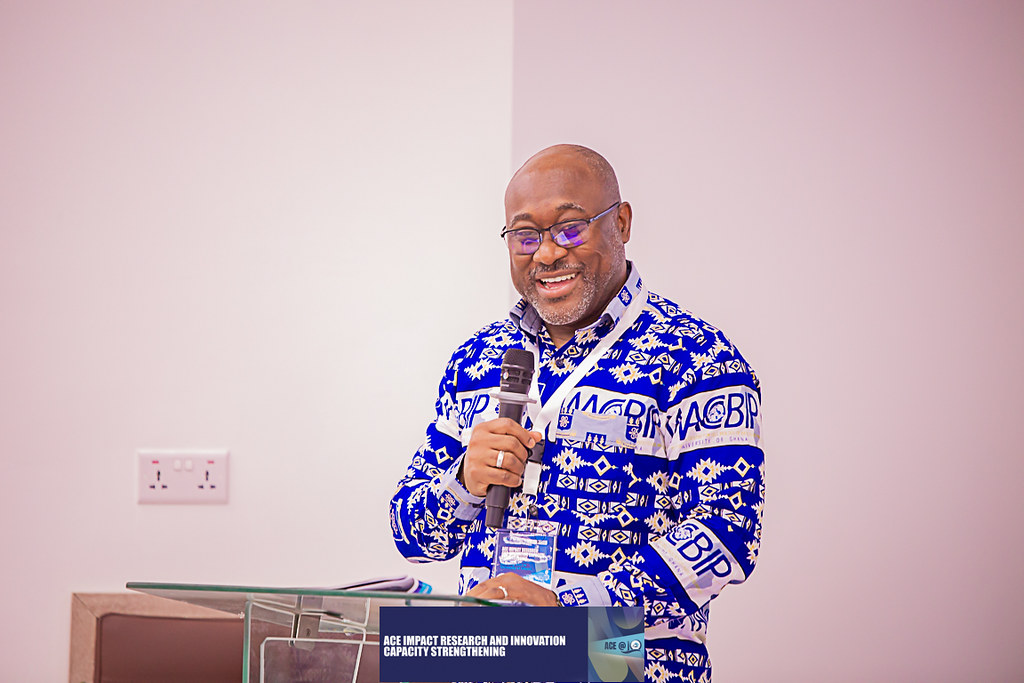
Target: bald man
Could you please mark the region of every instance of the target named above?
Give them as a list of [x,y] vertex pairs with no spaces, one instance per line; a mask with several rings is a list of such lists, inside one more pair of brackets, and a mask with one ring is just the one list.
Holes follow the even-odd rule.
[[[728,585],[744,581],[756,563],[761,531],[764,456],[760,446],[760,390],[756,375],[730,341],[716,328],[646,288],[635,265],[625,259],[625,245],[631,237],[632,209],[621,197],[614,170],[600,154],[582,146],[558,145],[535,154],[513,175],[505,194],[505,237],[513,284],[522,297],[507,319],[485,326],[454,352],[441,382],[435,419],[391,501],[391,522],[397,548],[412,561],[447,560],[461,553],[460,592],[489,599],[516,601],[536,605],[643,605],[645,613],[645,675],[648,680],[710,681],[711,669],[705,642],[710,601]],[[484,499],[494,484],[513,490],[501,529],[550,536],[554,550],[550,575],[521,577],[522,571],[495,571],[495,554],[501,555],[503,535],[484,525]],[[497,416],[501,358],[509,348],[527,349],[537,359],[534,392],[538,400],[523,424]],[[525,475],[531,451],[542,452],[539,480]]]

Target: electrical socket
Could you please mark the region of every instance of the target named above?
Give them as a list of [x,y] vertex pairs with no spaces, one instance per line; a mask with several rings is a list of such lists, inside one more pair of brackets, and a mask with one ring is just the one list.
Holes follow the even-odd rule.
[[229,452],[225,450],[146,449],[137,451],[138,477],[138,504],[224,504],[228,502],[228,468]]

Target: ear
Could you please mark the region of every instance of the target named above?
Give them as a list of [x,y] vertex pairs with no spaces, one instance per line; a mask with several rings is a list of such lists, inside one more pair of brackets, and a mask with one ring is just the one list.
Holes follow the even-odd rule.
[[618,220],[617,225],[623,244],[627,243],[630,238],[632,215],[632,209],[630,203],[623,201],[618,208],[617,218]]

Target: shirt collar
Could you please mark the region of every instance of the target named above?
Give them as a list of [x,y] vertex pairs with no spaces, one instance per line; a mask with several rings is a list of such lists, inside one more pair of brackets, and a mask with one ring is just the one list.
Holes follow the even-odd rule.
[[[642,283],[638,269],[631,261],[627,261],[627,280],[616,296],[612,298],[597,321],[586,329],[607,325],[610,328],[618,323],[635,296],[639,294],[642,288]],[[543,327],[543,321],[535,308],[523,298],[510,310],[510,318],[520,330],[530,337],[535,339]]]

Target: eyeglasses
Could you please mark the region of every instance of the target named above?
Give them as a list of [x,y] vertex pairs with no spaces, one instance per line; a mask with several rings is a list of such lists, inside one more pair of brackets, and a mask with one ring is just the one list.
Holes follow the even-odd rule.
[[543,229],[533,228],[518,228],[514,229],[504,228],[501,235],[505,240],[511,253],[518,255],[529,255],[535,253],[539,248],[543,240],[543,232],[550,232],[552,239],[558,246],[568,249],[583,245],[589,238],[589,227],[591,223],[601,218],[619,206],[620,202],[616,202],[605,210],[589,219],[578,219],[560,222]]

